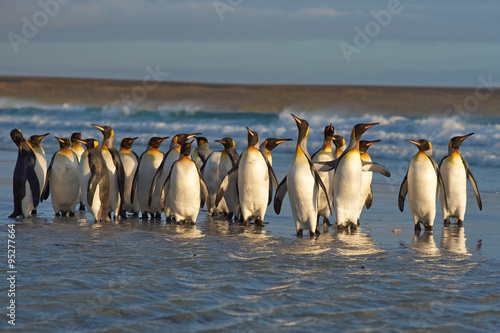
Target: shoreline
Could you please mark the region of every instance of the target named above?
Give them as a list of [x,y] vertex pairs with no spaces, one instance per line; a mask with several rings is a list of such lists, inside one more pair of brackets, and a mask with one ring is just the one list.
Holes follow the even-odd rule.
[[[157,110],[159,107],[178,104],[202,106],[205,111],[234,111],[278,113],[287,108],[298,109],[302,111],[315,111],[325,109],[331,109],[346,113],[364,114],[368,111],[380,114],[415,115],[440,115],[451,114],[454,104],[464,111],[455,114],[465,113],[484,116],[498,115],[500,107],[500,89],[482,88],[480,98],[475,87],[420,87],[398,86],[310,85],[269,85],[175,82],[165,81],[161,82],[132,80],[32,77],[0,76],[0,97],[36,102],[52,105],[74,104],[92,107],[101,107],[114,104],[123,106],[128,99],[135,108],[145,110]],[[473,106],[471,101],[478,101]],[[465,105],[471,105],[468,109]]]

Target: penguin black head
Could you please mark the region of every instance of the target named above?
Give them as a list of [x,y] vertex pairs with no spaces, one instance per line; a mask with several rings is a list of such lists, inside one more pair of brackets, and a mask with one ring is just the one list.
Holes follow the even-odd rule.
[[183,156],[190,156],[191,150],[191,148],[193,141],[189,141],[182,144],[180,150],[180,154]]
[[291,114],[295,121],[297,125],[299,132],[298,142],[299,144],[301,143],[303,139],[307,137],[309,132],[309,126],[308,122],[304,119],[299,118],[293,114]]
[[76,132],[72,133],[72,134],[70,139],[73,144],[78,142],[77,141],[77,140],[81,140],[81,132]]
[[197,135],[201,135],[203,133],[196,133],[190,134],[182,133],[174,136],[173,140],[172,138],[172,143],[175,144],[179,145],[179,146],[185,143],[190,139],[197,136]]
[[465,139],[475,134],[476,133],[470,133],[464,136],[457,136],[452,138],[449,143],[449,148],[453,149],[454,150],[458,150],[461,145]]
[[371,141],[361,140],[359,143],[359,150],[361,154],[365,153],[372,144],[376,143],[381,141],[382,140],[377,140]]
[[23,138],[22,132],[18,129],[13,129],[10,133],[11,138],[15,144],[19,147],[20,147],[22,142],[25,141],[24,136]]
[[71,148],[71,141],[69,139],[65,138],[61,138],[55,137],[59,142],[60,149],[67,149]]
[[408,139],[404,141],[406,141],[414,144],[418,146],[419,151],[425,152],[430,150],[432,149],[432,145],[429,141],[424,139],[416,140],[410,140]]
[[87,148],[87,150],[90,150],[95,148],[99,146],[99,145],[98,141],[92,138],[87,138],[89,139],[81,140],[76,140],[80,143],[84,144]]
[[333,141],[337,149],[339,149],[346,144],[345,141],[344,137],[343,137],[339,135],[334,135],[333,137]]
[[132,138],[124,138],[121,142],[120,147],[126,149],[131,149],[134,142],[139,137],[136,137]]
[[104,141],[108,140],[110,138],[114,137],[114,133],[113,129],[109,126],[101,126],[94,124],[90,124],[95,127],[101,131],[104,137]]
[[269,151],[271,151],[275,148],[280,144],[284,142],[291,141],[294,139],[285,139],[267,138],[263,143],[264,147]]
[[233,139],[229,137],[226,137],[220,140],[215,140],[215,142],[222,143],[225,149],[230,149],[234,147],[235,145],[234,141]]
[[247,126],[246,128],[248,133],[247,137],[248,141],[248,145],[250,146],[254,146],[258,145],[259,141],[259,137],[257,132],[251,131]]
[[197,146],[202,146],[200,145],[207,143],[208,145],[208,139],[205,137],[200,137],[202,136],[198,137],[195,138],[197,142]]
[[324,140],[328,142],[333,140],[334,132],[334,128],[331,123],[330,125],[326,126],[323,133],[324,135]]
[[363,133],[370,128],[374,126],[380,124],[378,123],[374,123],[366,124],[362,123],[354,126],[354,127],[351,134],[353,139],[354,138],[357,142],[358,141],[360,140]]
[[169,138],[168,136],[166,137],[154,137],[150,138],[148,142],[148,146],[152,147],[153,148],[159,148],[162,142]]
[[39,146],[43,138],[44,138],[51,133],[45,133],[47,134],[39,135],[34,135],[29,138],[28,141],[33,147],[35,147]]

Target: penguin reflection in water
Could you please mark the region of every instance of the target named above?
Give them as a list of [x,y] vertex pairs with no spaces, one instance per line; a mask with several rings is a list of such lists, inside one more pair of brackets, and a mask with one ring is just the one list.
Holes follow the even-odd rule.
[[448,155],[443,158],[439,165],[439,169],[442,176],[445,188],[447,192],[447,203],[444,202],[445,198],[441,195],[441,206],[445,225],[450,223],[449,219],[453,218],[458,225],[462,224],[465,215],[467,200],[467,179],[468,179],[475,194],[479,209],[482,210],[482,202],[477,184],[467,162],[459,153],[459,148],[464,140],[475,133],[471,133],[464,136],[453,137],[450,141],[448,147]]
[[207,208],[210,212],[211,206],[209,193],[196,162],[192,161],[190,157],[192,141],[182,144],[180,151],[181,156],[172,166],[165,183],[165,198],[166,202],[170,207],[175,220],[178,223],[188,222],[195,224],[199,213],[199,209],[204,206],[206,200]]
[[111,221],[110,217],[108,213],[110,188],[110,179],[108,169],[105,161],[102,155],[101,148],[96,140],[91,138],[78,142],[85,144],[87,148],[87,155],[86,160],[82,159],[82,163],[87,160],[89,172],[82,172],[80,179],[80,185],[82,189],[86,189],[86,195],[87,207],[89,211],[94,217],[97,222]]
[[66,138],[56,138],[59,142],[60,150],[54,154],[47,170],[47,174],[42,196],[43,201],[48,199],[51,190],[52,204],[56,216],[67,215],[74,216],[76,206],[79,200],[80,188],[78,178],[78,169],[79,171],[78,157],[75,152],[71,150],[71,141]]
[[272,200],[273,186],[277,188],[277,181],[271,165],[267,157],[259,148],[259,137],[257,132],[251,131],[247,126],[248,138],[248,147],[243,151],[239,160],[231,170],[224,177],[218,190],[216,200],[216,206],[224,195],[231,183],[236,182],[236,195],[239,200],[240,208],[244,223],[248,225],[252,217],[256,225],[263,226],[265,214],[268,206]]
[[441,196],[444,196],[444,201],[446,204],[446,194],[442,177],[437,164],[432,155],[432,144],[428,141],[424,139],[417,140],[405,140],[418,146],[419,151],[411,160],[407,173],[402,182],[399,193],[398,204],[400,211],[403,212],[405,198],[408,193],[410,209],[414,222],[415,230],[421,230],[420,224],[423,224],[426,230],[432,230],[433,225],[436,213],[436,207],[438,188],[441,190]]
[[40,184],[35,170],[36,158],[35,154],[30,144],[25,139],[19,129],[15,129],[11,131],[10,135],[13,141],[18,146],[18,154],[13,177],[14,212],[8,218],[15,218],[19,216],[25,217],[29,217],[33,210],[35,210],[39,203],[41,194]]

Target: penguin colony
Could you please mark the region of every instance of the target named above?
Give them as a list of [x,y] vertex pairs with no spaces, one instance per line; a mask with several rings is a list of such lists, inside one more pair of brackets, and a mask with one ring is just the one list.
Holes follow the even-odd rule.
[[[390,177],[390,170],[373,161],[366,150],[380,140],[370,141],[360,140],[363,133],[378,123],[358,124],[353,127],[348,145],[344,138],[335,134],[331,123],[324,128],[324,142],[321,148],[311,156],[307,147],[309,125],[307,121],[292,114],[298,129],[298,141],[286,174],[279,184],[272,166],[272,150],[282,143],[293,139],[268,138],[261,143],[258,133],[247,128],[248,145],[241,155],[237,153],[233,139],[228,137],[214,141],[223,145],[223,151],[211,151],[208,140],[199,133],[180,133],[172,138],[168,152],[164,154],[159,150],[160,145],[170,137],[151,137],[146,150],[139,157],[131,148],[136,138],[123,138],[118,151],[114,146],[114,132],[111,127],[91,124],[104,135],[101,143],[92,138],[82,140],[80,132],[73,133],[71,139],[57,138],[60,147],[48,164],[41,142],[49,133],[31,136],[27,141],[19,129],[12,130],[10,136],[19,149],[13,177],[14,212],[8,217],[28,217],[36,212],[37,205],[51,195],[55,216],[67,215],[74,216],[77,204],[80,210],[88,209],[98,223],[126,217],[127,212],[146,220],[150,218],[160,220],[163,212],[168,221],[195,224],[201,207],[205,206],[210,215],[227,217],[248,225],[252,220],[256,225],[263,226],[267,208],[273,202],[274,211],[279,215],[284,197],[288,194],[297,235],[302,235],[305,229],[311,235],[318,234],[320,219],[327,225],[332,225],[330,218],[334,212],[337,228],[358,228],[363,207],[370,208],[373,201],[371,182],[374,172]],[[459,146],[474,133],[450,139],[447,154],[438,165],[432,155],[432,143],[426,140],[405,140],[417,146],[418,151],[411,160],[399,191],[398,206],[403,213],[407,195],[415,229],[432,230],[439,196],[445,225],[453,218],[457,224],[463,224],[467,199],[467,180],[471,183],[479,208],[482,204],[477,184],[466,161],[459,153]],[[190,154],[194,139],[198,147]]]

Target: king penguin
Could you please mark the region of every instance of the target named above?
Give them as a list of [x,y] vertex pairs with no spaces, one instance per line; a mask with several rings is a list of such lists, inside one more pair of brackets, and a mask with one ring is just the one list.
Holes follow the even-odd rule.
[[[169,151],[165,154],[161,163],[150,185],[149,199],[148,204],[151,205],[156,205],[158,204],[164,209],[167,220],[171,219],[173,217],[169,205],[164,202],[165,192],[164,186],[172,165],[181,156],[180,151],[182,144],[186,143],[190,139],[203,133],[196,133],[190,134],[182,133],[180,134],[176,134],[172,139]],[[156,218],[161,220],[161,215],[157,215]]]
[[[40,187],[42,193],[45,182],[47,169],[47,161],[45,152],[41,144],[41,140],[51,133],[47,133],[42,135],[34,135],[29,138],[28,141],[33,149],[36,157],[35,171],[37,175],[39,181]],[[36,210],[31,213],[35,214]]]
[[432,230],[433,225],[436,213],[436,206],[438,187],[441,191],[441,195],[444,195],[446,204],[446,194],[442,177],[438,165],[432,156],[432,144],[428,141],[424,139],[417,140],[405,140],[418,146],[418,152],[411,160],[407,173],[402,182],[399,193],[398,204],[400,211],[403,212],[405,198],[408,193],[410,209],[414,222],[415,230],[421,230],[420,223],[423,224],[426,230]]
[[120,156],[117,150],[114,146],[114,132],[112,128],[108,126],[101,126],[94,124],[91,125],[95,127],[101,131],[103,135],[103,141],[101,145],[101,151],[110,175],[110,188],[109,195],[110,213],[113,213],[115,221],[120,216],[125,219],[126,216],[123,210],[125,173]]
[[[373,202],[372,181],[373,175],[372,171],[362,172],[361,188],[361,192],[359,210],[358,219],[357,224],[360,224],[359,220],[363,207],[366,206],[366,209],[370,209]],[[377,140],[371,141],[361,140],[359,144],[360,157],[363,162],[372,162],[371,158],[367,151],[370,146],[382,140]]]
[[169,138],[167,137],[151,137],[148,142],[147,149],[141,154],[136,172],[134,177],[131,194],[131,201],[135,201],[135,195],[139,204],[142,219],[147,220],[149,214],[152,218],[156,217],[161,218],[161,210],[160,205],[161,189],[158,187],[153,195],[159,199],[153,200],[151,205],[148,204],[148,201],[151,184],[156,173],[165,155],[159,150],[159,148],[162,142]]
[[244,223],[248,225],[252,217],[256,225],[263,226],[264,219],[267,207],[272,200],[273,186],[277,188],[277,180],[271,165],[265,154],[258,148],[259,138],[257,132],[251,131],[247,126],[248,138],[248,146],[242,153],[238,161],[223,179],[220,186],[217,194],[216,203],[221,200],[224,194],[231,184],[235,182],[239,205]]
[[47,175],[42,197],[46,201],[51,190],[51,199],[53,208],[56,216],[67,215],[74,216],[76,206],[79,200],[80,188],[78,178],[78,171],[79,169],[78,158],[75,152],[71,150],[71,141],[66,138],[55,138],[59,141],[60,149],[53,156],[47,171]]
[[208,210],[212,209],[208,189],[199,169],[195,162],[191,160],[190,156],[192,141],[182,144],[180,151],[180,157],[172,166],[165,185],[165,200],[171,208],[174,218],[177,223],[188,223],[195,224],[199,213],[200,208],[204,206],[205,200]]
[[280,144],[288,141],[292,141],[294,139],[285,139],[267,138],[267,139],[263,141],[259,148],[262,153],[265,154],[271,166],[272,166],[272,156],[271,152]]
[[199,136],[201,137],[196,137],[197,144],[197,148],[194,150],[193,155],[193,161],[195,161],[199,168],[201,168],[209,156],[212,152],[209,147],[209,143],[207,137],[203,137]]
[[[336,216],[337,228],[356,228],[358,224],[359,210],[359,205],[361,198],[362,173],[370,171],[380,173],[387,177],[391,175],[388,169],[376,163],[363,161],[360,154],[359,147],[359,142],[363,133],[368,129],[378,124],[373,122],[372,124],[358,124],[353,127],[351,134],[350,143],[339,158],[330,162],[322,162],[331,168],[335,168],[334,177],[334,208]],[[324,171],[326,167],[321,167],[320,170]]]
[[[287,192],[289,193],[289,198],[293,217],[295,222],[297,235],[302,235],[304,229],[308,228],[310,236],[320,233],[317,227],[317,214],[318,192],[321,189],[329,200],[325,187],[315,167],[310,158],[307,148],[307,139],[309,132],[309,124],[305,119],[301,119],[292,114],[298,128],[298,139],[295,153],[288,168],[287,174],[277,188],[274,200],[274,209],[277,214],[280,214],[283,199]],[[332,205],[328,204],[329,208]]]
[[333,158],[336,159],[340,157],[346,148],[347,147],[346,144],[344,137],[343,137],[339,135],[334,135],[333,137],[333,141],[336,148],[334,153],[333,151]]
[[[221,140],[215,140],[224,145],[224,150],[222,151],[219,166],[219,181],[216,187],[216,192],[220,183],[227,174],[239,161],[239,156],[236,150],[234,141],[231,137],[226,137]],[[219,212],[224,216],[230,219],[237,216],[240,210],[238,196],[238,191],[236,183],[232,183],[227,189],[221,204],[218,205]]]
[[133,201],[131,196],[133,180],[138,166],[139,157],[132,149],[133,142],[138,139],[138,137],[130,138],[127,137],[122,140],[120,144],[120,148],[119,153],[123,166],[125,175],[124,188],[124,196],[123,209],[124,213],[129,212],[133,214],[134,216],[138,216],[139,210],[139,203],[136,196]]
[[[333,160],[332,143],[333,138],[334,134],[334,128],[331,123],[330,125],[326,126],[323,133],[324,137],[324,142],[322,147],[315,153],[311,157],[312,162],[329,162]],[[318,224],[320,217],[323,217],[323,223],[331,227],[331,224],[329,220],[329,216],[331,212],[331,207],[328,207],[329,201],[320,190],[318,201]],[[322,181],[325,186],[329,198],[333,198],[333,185],[334,169],[329,171],[319,172]]]
[[[81,140],[81,132],[73,132],[70,139],[72,144],[71,148],[76,154],[78,158],[78,162],[81,163],[82,155],[84,154],[85,150],[84,146],[78,141]],[[82,189],[80,187],[79,206],[79,210],[85,210],[85,201],[84,197],[82,193]]]
[[18,148],[18,154],[13,176],[14,211],[8,218],[15,218],[19,216],[27,218],[38,205],[41,197],[41,193],[40,184],[35,169],[36,161],[36,157],[32,147],[25,139],[19,129],[13,129],[10,134],[11,138]]
[[89,211],[94,217],[97,222],[102,222],[111,221],[108,213],[109,209],[110,176],[98,142],[94,139],[90,138],[79,142],[86,145],[87,149],[86,151],[87,157],[86,159],[89,172],[84,174],[80,179],[81,180],[80,185],[82,189],[85,189],[87,207]]
[[482,202],[477,184],[473,175],[469,168],[467,161],[459,154],[459,149],[463,141],[475,133],[470,133],[464,136],[456,136],[451,139],[448,146],[448,155],[441,160],[439,167],[447,193],[447,206],[444,202],[444,197],[440,195],[444,223],[449,224],[450,217],[454,219],[459,225],[463,223],[466,209],[467,199],[467,178],[471,184],[473,190],[480,210],[482,210]]

